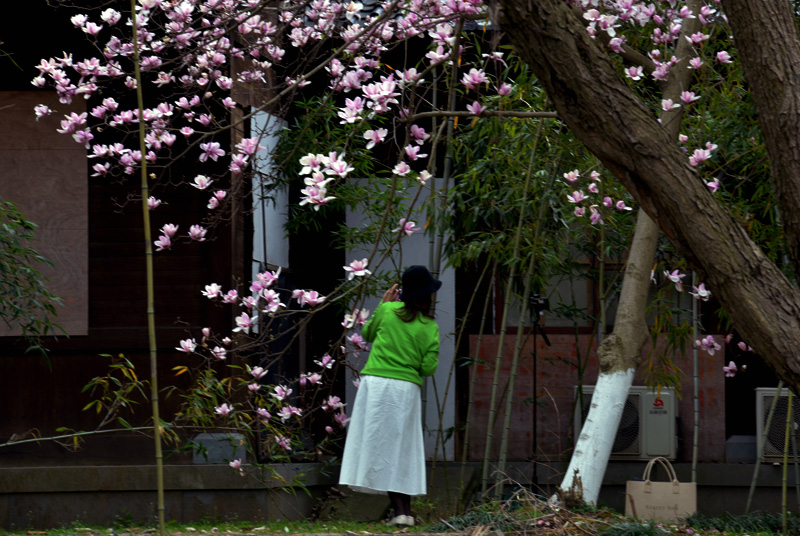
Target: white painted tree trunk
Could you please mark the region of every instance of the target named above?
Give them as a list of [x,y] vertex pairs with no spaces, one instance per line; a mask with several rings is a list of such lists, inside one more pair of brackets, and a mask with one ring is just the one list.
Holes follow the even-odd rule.
[[[575,490],[581,492],[584,501],[589,504],[596,504],[617,431],[636,369],[631,369],[600,374],[592,396],[590,409],[577,441],[564,479],[561,485],[562,490]],[[580,478],[580,485],[575,481]]]
[[[640,209],[623,279],[613,333],[604,339],[598,350],[600,370],[589,413],[579,436],[566,474],[561,484],[562,496],[564,492],[577,492],[577,499],[589,504],[596,504],[617,431],[648,330],[645,319],[648,288],[660,230],[655,222]],[[683,59],[693,56],[695,52],[685,37],[699,30],[699,22],[695,17],[684,21],[674,57]],[[662,97],[677,101],[682,90],[689,82],[690,72],[686,69],[679,69],[663,86]],[[680,128],[683,109],[662,111],[660,120],[671,139],[677,139]],[[687,0],[687,6],[696,13],[701,7],[700,0]],[[581,486],[576,485],[578,476]]]
[[648,332],[645,315],[651,268],[657,245],[659,230],[655,222],[640,209],[623,280],[613,332],[605,338],[598,349],[600,372],[593,396],[589,413],[576,444],[566,475],[560,487],[562,500],[596,504],[611,451],[625,404]]

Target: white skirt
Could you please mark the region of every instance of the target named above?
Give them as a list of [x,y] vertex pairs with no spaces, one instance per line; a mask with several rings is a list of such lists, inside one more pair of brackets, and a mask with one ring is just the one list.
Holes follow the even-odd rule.
[[426,495],[425,457],[421,418],[421,388],[416,383],[370,375],[363,375],[358,388],[348,427],[339,481],[358,492],[380,494],[390,491],[415,496]]

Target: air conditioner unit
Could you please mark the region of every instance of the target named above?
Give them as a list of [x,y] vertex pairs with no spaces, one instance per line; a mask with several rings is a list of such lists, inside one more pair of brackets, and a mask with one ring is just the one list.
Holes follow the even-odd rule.
[[[676,457],[677,447],[677,398],[673,388],[662,388],[658,397],[656,392],[645,386],[632,386],[629,392],[612,449],[610,460],[646,460],[660,455],[674,461]],[[583,394],[583,415],[587,416],[595,386],[581,386]],[[574,421],[576,438],[580,435],[582,424],[581,415],[578,404],[576,404]]]
[[[782,462],[785,445],[789,394],[788,388],[783,388],[779,396],[767,435],[762,456],[762,461],[769,462]],[[777,388],[756,388],[756,440],[759,445],[763,435],[769,411],[777,392]],[[792,397],[792,418],[794,430],[800,441],[800,431],[797,430],[800,425],[800,401],[796,395]],[[795,447],[793,433],[790,433],[789,454],[789,460],[793,459]],[[800,445],[798,445],[798,454],[800,454]]]

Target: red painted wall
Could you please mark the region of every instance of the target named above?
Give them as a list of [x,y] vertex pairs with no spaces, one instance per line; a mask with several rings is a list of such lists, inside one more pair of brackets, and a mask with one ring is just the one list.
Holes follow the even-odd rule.
[[[540,403],[537,409],[536,442],[537,458],[553,460],[567,457],[573,442],[572,416],[575,385],[595,385],[598,372],[595,338],[587,334],[577,335],[549,335],[552,346],[547,346],[541,337],[537,337],[536,394]],[[725,360],[724,349],[711,356],[701,351],[699,355],[700,425],[698,456],[701,462],[724,462],[725,446],[725,379],[721,368]],[[527,460],[534,456],[533,408],[532,403],[534,370],[532,337],[527,337],[519,362],[519,370],[511,396],[513,400],[508,445],[508,460]],[[485,452],[490,403],[499,335],[483,335],[478,356],[486,363],[473,366],[475,387],[468,441],[469,460],[482,460]],[[678,358],[675,365],[683,370],[678,411],[680,420],[678,461],[691,461],[694,429],[693,370],[691,346],[686,348],[686,360]],[[500,400],[498,414],[491,438],[491,458],[496,459],[500,450],[507,386],[515,342],[516,334],[507,334],[504,341],[497,396]],[[579,380],[577,368],[572,364],[587,360],[583,378]],[[478,336],[470,337],[470,354],[475,357]],[[645,385],[640,369],[634,380],[634,385]],[[644,355],[651,350],[648,342]]]

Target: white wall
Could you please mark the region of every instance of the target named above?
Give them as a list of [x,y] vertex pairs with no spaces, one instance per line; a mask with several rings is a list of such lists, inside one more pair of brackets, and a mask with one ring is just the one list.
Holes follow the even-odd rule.
[[275,198],[275,202],[260,199],[261,188],[268,186],[269,176],[273,164],[271,154],[277,142],[277,131],[287,123],[265,112],[259,112],[252,117],[251,128],[254,136],[260,136],[259,145],[266,148],[256,153],[255,169],[260,172],[253,179],[253,220],[254,226],[252,272],[253,277],[267,264],[289,268],[289,242],[284,229],[288,216],[288,192],[285,187],[269,193]]
[[[455,425],[455,378],[452,378],[448,389],[447,385],[455,355],[455,270],[446,267],[443,260],[442,271],[438,277],[443,283],[437,295],[436,318],[440,330],[441,342],[438,368],[436,374],[425,381],[423,390],[424,414],[426,453],[429,459],[433,458],[439,421],[434,383],[438,391],[440,403],[444,401],[441,428],[444,432]],[[393,257],[402,268],[414,265],[424,265],[431,268],[430,249],[430,236],[420,230],[401,241]],[[363,215],[348,211],[347,216],[347,224],[354,227],[362,224],[364,220]],[[347,252],[346,258],[350,260],[361,259],[367,256],[369,252],[353,250]],[[425,214],[414,212],[408,220],[417,222],[420,228],[425,221]],[[355,388],[349,380],[347,386],[347,402],[355,399]],[[366,308],[373,312],[381,297],[376,296],[365,304]],[[445,456],[449,461],[454,457],[452,440],[445,447]],[[387,271],[395,265],[387,260],[376,272]],[[356,365],[359,370],[366,361],[368,354],[364,353]],[[437,459],[442,459],[442,446],[439,442]],[[390,222],[390,229],[395,227],[397,222]],[[446,388],[448,390],[447,399],[444,400]]]

